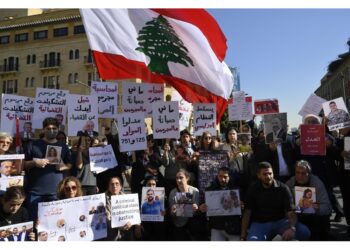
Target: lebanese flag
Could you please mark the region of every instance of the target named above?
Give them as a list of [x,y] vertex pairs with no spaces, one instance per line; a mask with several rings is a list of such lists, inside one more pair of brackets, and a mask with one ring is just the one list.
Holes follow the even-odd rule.
[[100,78],[107,80],[116,79],[133,79],[138,78],[150,83],[167,83],[173,86],[185,100],[191,103],[216,103],[217,109],[217,122],[219,122],[227,106],[227,100],[232,92],[233,78],[228,66],[223,61],[227,50],[226,39],[220,28],[213,17],[204,10],[198,9],[80,9],[86,32]]

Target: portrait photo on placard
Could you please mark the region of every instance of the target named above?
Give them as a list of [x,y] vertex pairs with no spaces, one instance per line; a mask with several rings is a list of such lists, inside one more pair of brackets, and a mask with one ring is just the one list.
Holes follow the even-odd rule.
[[287,113],[279,113],[275,114],[263,115],[264,129],[264,134],[266,135],[265,142],[268,143],[278,142],[282,142],[286,141],[287,133]]
[[61,161],[61,155],[62,147],[58,146],[56,146],[48,145],[47,147],[46,154],[45,158],[48,159],[50,164],[59,164]]
[[324,112],[324,113],[327,118],[328,122],[327,124],[330,131],[347,127],[350,127],[350,116],[343,99],[344,98],[340,97],[323,103],[322,105]]

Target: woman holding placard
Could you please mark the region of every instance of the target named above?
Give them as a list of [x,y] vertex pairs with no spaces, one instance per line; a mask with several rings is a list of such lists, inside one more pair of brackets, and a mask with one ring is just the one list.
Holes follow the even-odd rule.
[[71,176],[65,178],[59,183],[57,191],[57,196],[60,200],[65,199],[78,197],[82,196],[82,190],[80,181],[75,177]]

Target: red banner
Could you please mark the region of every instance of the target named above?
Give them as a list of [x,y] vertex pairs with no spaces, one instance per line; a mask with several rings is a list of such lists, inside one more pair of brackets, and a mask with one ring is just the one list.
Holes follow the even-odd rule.
[[279,109],[278,100],[276,99],[268,99],[264,100],[258,100],[254,101],[254,111],[256,115],[266,114],[279,113]]
[[301,125],[300,146],[302,156],[303,155],[326,155],[325,133],[325,129],[324,125]]

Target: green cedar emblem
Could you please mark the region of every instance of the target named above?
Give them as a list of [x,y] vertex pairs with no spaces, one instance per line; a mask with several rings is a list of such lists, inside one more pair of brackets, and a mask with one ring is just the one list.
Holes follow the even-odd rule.
[[167,75],[171,75],[167,63],[170,62],[179,63],[185,65],[187,68],[189,65],[194,65],[192,59],[187,55],[188,49],[184,45],[182,41],[180,40],[172,26],[169,23],[161,14],[157,18],[153,18],[152,20],[147,22],[144,27],[140,30],[137,38],[139,46],[135,50],[142,52],[150,58],[150,62],[148,65],[148,67],[152,72]]

